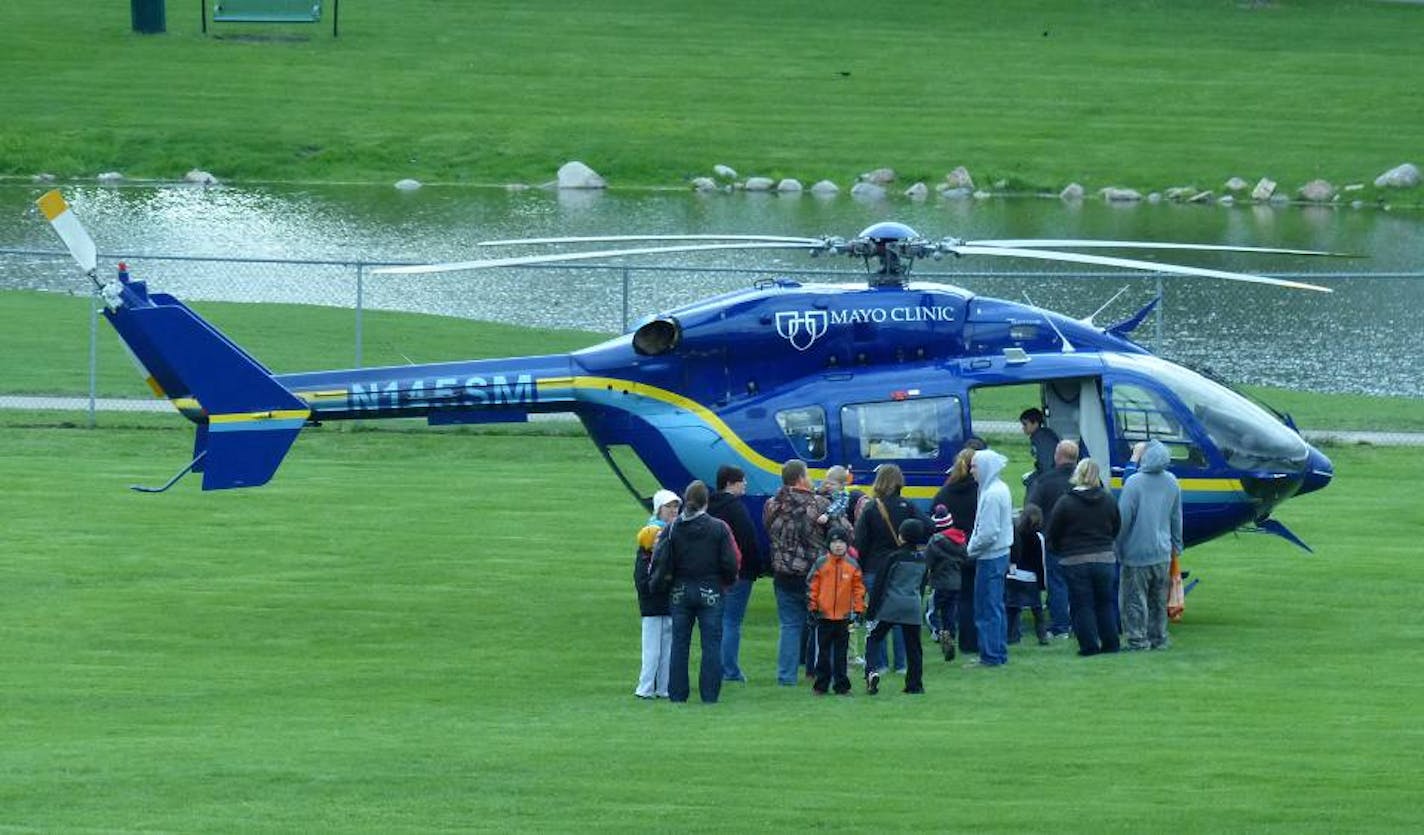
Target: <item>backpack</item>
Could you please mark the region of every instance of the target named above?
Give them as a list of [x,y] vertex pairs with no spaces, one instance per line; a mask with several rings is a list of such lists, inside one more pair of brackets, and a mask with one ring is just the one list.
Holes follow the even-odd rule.
[[671,549],[671,541],[678,519],[675,520],[667,527],[655,543],[651,554],[648,586],[651,593],[656,595],[667,594],[672,586],[673,572]]

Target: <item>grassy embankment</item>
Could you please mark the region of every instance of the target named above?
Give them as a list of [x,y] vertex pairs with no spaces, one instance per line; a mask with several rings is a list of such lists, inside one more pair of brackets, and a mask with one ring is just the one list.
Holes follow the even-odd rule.
[[[1004,179],[1011,190],[1124,185],[1146,190],[1189,184],[1215,189],[1230,176],[1275,178],[1289,192],[1313,177],[1361,183],[1418,153],[1413,138],[1424,133],[1424,108],[1417,107],[1419,7],[1371,2],[1059,2],[1055,0],[925,3],[867,19],[864,2],[668,4],[621,0],[570,8],[553,0],[507,3],[361,3],[344,10],[340,39],[323,27],[219,25],[220,38],[199,35],[196,4],[169,4],[166,36],[132,35],[126,2],[9,0],[0,34],[0,174],[26,177],[40,170],[85,180],[106,169],[170,180],[197,166],[226,179],[389,182],[400,177],[463,183],[545,182],[565,159],[585,159],[616,185],[676,186],[724,161],[744,174],[841,182],[879,165],[895,167],[904,181],[939,181],[952,166],[966,164],[983,185]],[[1419,189],[1389,199],[1419,203]]]
[[630,697],[638,662],[638,623],[628,576],[632,532],[644,517],[583,439],[307,431],[269,487],[204,495],[192,479],[162,497],[131,494],[123,485],[165,474],[189,453],[190,432],[129,429],[95,432],[9,424],[5,427],[0,482],[5,484],[0,736],[0,828],[22,831],[427,831],[447,829],[554,830],[826,831],[993,830],[1137,831],[1167,820],[1175,831],[1402,831],[1414,827],[1421,779],[1417,695],[1424,686],[1424,634],[1415,610],[1420,510],[1407,484],[1418,470],[1411,453],[1363,446],[1331,450],[1340,475],[1330,489],[1288,503],[1279,515],[1318,550],[1312,558],[1271,537],[1229,537],[1191,551],[1186,562],[1201,580],[1170,652],[1078,660],[1066,642],[1013,648],[1008,668],[985,673],[929,661],[925,697],[903,697],[893,676],[878,698],[824,699],[773,685],[775,619],[769,586],[756,589],[742,652],[752,683],[727,689],[716,708],[643,703]]

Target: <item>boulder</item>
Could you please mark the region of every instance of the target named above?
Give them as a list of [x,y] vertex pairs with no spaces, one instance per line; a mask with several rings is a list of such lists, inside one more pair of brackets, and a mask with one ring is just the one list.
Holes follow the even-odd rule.
[[124,177],[120,172],[114,171],[100,173],[96,178],[99,183],[115,183],[123,181]]
[[1266,177],[1262,177],[1255,186],[1251,193],[1251,198],[1259,202],[1269,200],[1275,192],[1277,186],[1276,182]]
[[891,183],[896,179],[896,173],[893,169],[887,168],[879,168],[860,175],[860,181],[881,186]]
[[714,191],[718,188],[716,181],[710,177],[703,176],[695,178],[691,181],[691,185],[694,190],[699,192]]
[[410,178],[405,178],[395,182],[394,186],[397,190],[406,191],[414,191],[420,189],[423,185],[420,181]]
[[1237,176],[1233,176],[1225,182],[1224,187],[1227,191],[1234,192],[1238,192],[1244,190],[1249,184],[1243,179]]
[[858,199],[878,201],[884,199],[886,195],[886,189],[882,186],[866,181],[862,181],[856,183],[851,190],[851,196]]
[[1283,193],[1278,192],[1273,194],[1272,194],[1268,201],[1271,206],[1284,206],[1290,203],[1289,197]]
[[713,172],[716,177],[725,180],[733,180],[737,179],[738,175],[737,171],[726,165],[722,164],[718,164],[713,167]]
[[183,177],[184,182],[205,186],[211,186],[219,184],[219,180],[214,175],[207,171],[194,168],[187,172]]
[[1421,175],[1418,167],[1411,163],[1405,163],[1386,171],[1374,180],[1374,186],[1382,188],[1388,187],[1397,188],[1409,188],[1419,185],[1421,181]]
[[1149,193],[1146,197],[1147,202],[1150,204],[1159,204],[1163,199],[1162,193],[1154,191]]
[[1209,201],[1213,197],[1213,192],[1209,190],[1203,190],[1187,198],[1185,202],[1192,203],[1204,203]]
[[745,182],[743,187],[746,191],[759,192],[769,191],[773,189],[775,185],[774,181],[766,177],[750,177]]
[[917,182],[904,191],[904,195],[910,199],[920,201],[926,199],[929,193],[927,185],[923,182]]
[[579,161],[570,161],[561,166],[557,173],[557,185],[559,189],[606,189],[606,181],[586,164]]
[[963,166],[958,166],[946,175],[945,180],[945,185],[946,189],[963,188],[972,191],[974,188],[974,182],[968,170]]
[[810,188],[810,192],[817,196],[833,196],[838,194],[840,190],[836,184],[828,180],[821,180],[816,183]]
[[1193,186],[1180,186],[1176,187],[1169,187],[1165,192],[1165,197],[1171,201],[1180,201],[1185,200],[1196,194],[1199,190]]
[[790,193],[799,193],[803,191],[803,185],[799,180],[792,178],[784,178],[777,183],[776,188],[777,192]]
[[940,196],[945,199],[958,200],[967,199],[973,195],[972,189],[965,187],[958,187],[954,188],[944,188],[939,191]]
[[1329,202],[1335,195],[1336,191],[1333,185],[1323,179],[1317,179],[1309,182],[1300,188],[1299,193],[1302,199],[1312,202]]
[[1076,182],[1072,182],[1063,188],[1059,194],[1060,199],[1071,201],[1082,200],[1085,195],[1085,190],[1083,186]]
[[32,182],[41,184],[55,182],[56,176],[50,173],[45,173],[38,173],[32,176]]
[[1218,198],[1217,203],[1224,206],[1229,206],[1234,204],[1236,199],[1233,194],[1225,194]]
[[986,190],[981,189],[973,192],[972,197],[976,200],[985,200],[990,198],[994,195]]
[[1118,187],[1107,187],[1100,190],[1100,194],[1103,199],[1109,202],[1130,202],[1139,201],[1143,198],[1140,193],[1133,189]]

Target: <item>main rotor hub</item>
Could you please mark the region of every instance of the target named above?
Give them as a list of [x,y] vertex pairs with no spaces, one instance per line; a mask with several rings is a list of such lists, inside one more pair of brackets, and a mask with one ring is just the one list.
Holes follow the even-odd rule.
[[866,228],[850,244],[851,254],[862,256],[869,269],[871,258],[877,262],[879,268],[870,273],[870,286],[905,286],[915,259],[929,253],[929,242],[922,238],[913,228],[903,223],[889,221],[878,223]]

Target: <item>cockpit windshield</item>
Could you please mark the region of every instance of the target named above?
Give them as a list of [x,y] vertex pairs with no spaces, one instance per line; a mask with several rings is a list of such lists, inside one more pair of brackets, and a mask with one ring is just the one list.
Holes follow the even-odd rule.
[[1222,454],[1230,467],[1246,470],[1301,470],[1308,456],[1310,448],[1297,433],[1244,395],[1182,367],[1150,357],[1119,358],[1137,370],[1149,374],[1173,393],[1202,425],[1212,443]]

